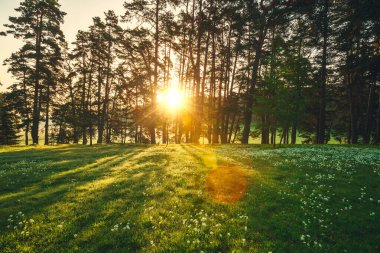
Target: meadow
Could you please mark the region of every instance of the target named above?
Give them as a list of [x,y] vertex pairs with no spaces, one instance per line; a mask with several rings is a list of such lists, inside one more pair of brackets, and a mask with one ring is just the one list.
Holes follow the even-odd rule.
[[212,146],[186,145],[96,145],[92,147],[76,145],[43,147],[0,147],[0,252],[7,252],[338,252],[380,252],[380,149],[375,147],[330,145],[326,146],[305,145],[286,146],[274,148],[261,145],[218,145]]

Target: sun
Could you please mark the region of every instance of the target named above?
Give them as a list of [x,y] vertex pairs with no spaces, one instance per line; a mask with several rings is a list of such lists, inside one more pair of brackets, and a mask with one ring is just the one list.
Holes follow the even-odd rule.
[[180,107],[182,104],[183,98],[181,93],[177,88],[173,87],[171,87],[167,92],[167,102],[170,107]]
[[164,108],[170,111],[175,111],[182,108],[185,104],[185,100],[182,92],[178,88],[178,87],[172,85],[167,89],[158,93],[157,96],[157,102],[162,105],[166,107]]

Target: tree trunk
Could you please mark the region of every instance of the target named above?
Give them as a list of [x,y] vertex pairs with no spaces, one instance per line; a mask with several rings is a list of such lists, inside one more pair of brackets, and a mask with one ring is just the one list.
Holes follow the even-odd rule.
[[29,131],[30,125],[31,124],[27,123],[25,129],[25,145],[28,146],[29,144]]
[[[108,121],[108,107],[109,99],[110,85],[111,65],[111,46],[112,44],[110,40],[108,43],[108,55],[107,62],[106,81],[105,92],[105,96],[103,104],[102,112],[101,121],[99,132],[101,132],[99,134],[101,138],[100,141],[98,139],[98,143],[101,143],[104,141],[102,139],[103,135],[104,129],[106,122],[107,119]],[[106,135],[107,137],[107,132]]]
[[270,137],[271,141],[271,143],[274,147],[276,145],[276,141],[277,129],[274,127],[272,127],[271,130],[271,139]]
[[261,144],[269,144],[269,132],[270,134],[269,127],[269,119],[268,121],[269,116],[270,115],[266,114],[262,116],[262,135]]
[[91,95],[92,83],[92,79],[93,65],[91,65],[90,73],[89,78],[89,84],[87,97],[86,110],[88,113],[87,117],[88,117],[89,122],[88,122],[90,138],[90,146],[94,145],[93,144],[93,131],[92,114],[92,102]]
[[294,122],[292,127],[291,138],[291,144],[294,144],[292,145],[296,144],[297,136],[297,124],[298,123]]
[[[82,141],[83,145],[86,145],[87,143],[87,133],[86,135],[87,127],[87,119],[86,100],[86,81],[87,76],[85,72],[85,70],[83,70],[83,76],[82,95],[82,121],[81,119],[82,125]],[[85,68],[84,66],[82,67]],[[84,63],[82,64],[84,65]]]
[[200,69],[201,47],[201,41],[203,33],[202,26],[202,0],[198,0],[199,10],[199,14],[197,38],[197,48],[196,63],[194,72],[195,78],[194,76],[195,86],[195,117],[194,128],[193,141],[195,144],[199,144],[199,140],[201,131],[201,114],[199,113],[201,109],[200,87],[201,86],[200,81],[201,83],[200,74]]
[[42,19],[43,15],[41,14],[38,21],[37,21],[36,44],[36,48],[35,79],[34,87],[33,106],[33,115],[32,119],[33,123],[32,128],[32,136],[33,144],[38,144],[39,142],[39,129],[40,115],[39,98],[39,94],[40,86],[39,88],[40,74],[40,69],[41,47],[42,25]]
[[214,144],[219,143],[219,127],[217,119],[216,104],[216,53],[215,32],[213,30],[212,35],[212,59],[211,80],[212,99],[211,103],[213,103],[210,105],[212,108],[211,112],[212,124],[213,125],[212,130],[212,143]]
[[254,100],[253,97],[255,89],[256,84],[258,80],[258,71],[260,63],[262,53],[262,49],[267,29],[265,24],[261,29],[260,32],[254,60],[252,69],[252,73],[251,80],[247,89],[246,96],[246,105],[244,113],[244,127],[243,131],[242,140],[241,139],[242,144],[248,144],[249,138],[252,119],[252,110]]
[[323,37],[322,54],[321,77],[319,89],[319,110],[318,119],[317,142],[319,144],[325,144],[325,128],[326,124],[325,120],[326,116],[325,117],[326,111],[326,93],[327,71],[327,57],[328,57],[327,53],[328,35],[329,23],[328,18],[329,0],[324,0],[323,21],[323,28],[322,35]]
[[28,146],[29,142],[29,132],[30,124],[29,111],[27,98],[26,77],[26,71],[24,71],[23,76],[23,85],[24,101],[25,111],[25,115],[24,115],[26,120],[25,133],[25,145]]
[[352,144],[357,144],[358,140],[358,123],[358,105],[357,101],[358,97],[358,92],[356,86],[356,82],[355,73],[349,73],[348,76],[349,93],[350,109],[350,139],[349,143]]
[[378,102],[377,119],[377,123],[376,130],[375,141],[373,141],[377,144],[379,144],[380,142],[380,94],[378,94]]
[[50,97],[50,83],[48,83],[47,86],[47,92],[46,96],[47,96],[46,100],[45,117],[45,145],[49,145],[49,115]]
[[[73,122],[73,143],[76,144],[79,142],[78,130],[77,123],[78,122],[76,109],[76,105],[73,88],[72,86],[72,82],[71,77],[68,82],[69,94],[71,100],[72,114],[73,118],[75,119]],[[71,69],[69,71],[71,74]]]
[[[299,74],[300,69],[298,67],[297,69],[297,74],[296,93],[297,91],[296,101],[295,116],[292,127],[291,138],[291,144],[295,145],[297,140],[297,133],[298,123],[300,116],[300,108],[301,92],[300,73]],[[301,51],[303,40],[304,39],[300,36],[299,40],[298,49],[298,61],[300,62],[302,57],[301,55]]]
[[156,105],[156,94],[158,83],[158,61],[159,41],[159,10],[160,0],[156,0],[155,17],[155,34],[154,39],[155,37],[154,68],[154,79],[152,97],[152,109],[151,107],[152,113],[152,119],[150,123],[150,130],[151,144],[156,144],[156,135],[155,131],[156,111],[155,113]]
[[[363,139],[364,144],[368,144],[370,143],[371,135],[373,127],[373,119],[375,107],[375,103],[376,95],[374,89],[375,88],[373,84],[371,84],[368,97],[368,101],[367,110],[365,130],[364,134]],[[376,83],[376,79],[375,77],[375,81]]]
[[[101,99],[101,88],[102,84],[101,75],[101,69],[99,65],[98,68],[98,90],[97,95],[98,99],[97,104],[98,124],[98,136],[97,143],[100,144],[102,143],[103,139],[103,127],[102,122]],[[103,102],[104,104],[104,101]]]

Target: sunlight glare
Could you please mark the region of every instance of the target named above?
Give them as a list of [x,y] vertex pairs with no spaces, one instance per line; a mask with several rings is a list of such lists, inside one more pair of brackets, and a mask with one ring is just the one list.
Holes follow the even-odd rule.
[[166,108],[167,109],[171,111],[181,109],[184,105],[184,97],[182,93],[176,86],[173,85],[164,91],[158,92],[157,97],[157,102],[165,106]]
[[183,100],[181,92],[176,88],[175,87],[171,87],[167,92],[167,102],[170,107],[180,107],[182,103],[182,99]]

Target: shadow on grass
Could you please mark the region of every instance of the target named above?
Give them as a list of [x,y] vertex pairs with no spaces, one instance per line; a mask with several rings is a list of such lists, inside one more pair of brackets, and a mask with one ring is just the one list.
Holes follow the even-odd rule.
[[[69,190],[76,186],[90,182],[100,177],[111,168],[117,166],[136,155],[144,149],[134,147],[127,150],[107,149],[107,152],[100,152],[95,155],[93,153],[90,159],[76,160],[70,163],[66,163],[59,173],[56,173],[57,169],[54,165],[49,168],[49,170],[45,170],[41,173],[36,175],[31,173],[30,177],[34,176],[33,180],[26,183],[17,184],[17,188],[7,189],[1,190],[9,193],[0,195],[0,210],[5,211],[9,208],[30,204],[34,208],[38,209],[47,204],[58,200]],[[13,172],[1,179],[2,181],[11,180],[15,172]],[[63,159],[73,158],[72,157],[64,156]],[[32,172],[34,168],[25,168]],[[39,161],[36,161],[35,165],[39,165]],[[106,156],[113,154],[110,158]],[[33,153],[33,156],[39,156]],[[112,154],[109,150],[113,150]],[[21,157],[25,154],[21,153]]]
[[[149,155],[149,148],[141,154],[131,157],[128,162],[112,169],[107,177],[101,178],[94,182],[95,186],[92,190],[89,188],[90,193],[86,192],[80,195],[81,201],[81,209],[77,214],[78,219],[73,224],[72,229],[77,231],[82,237],[79,243],[72,238],[69,244],[77,244],[82,249],[87,249],[93,252],[107,252],[112,251],[135,252],[141,249],[142,245],[148,244],[141,235],[143,230],[151,227],[150,221],[144,218],[145,205],[148,198],[143,192],[154,183],[157,177],[162,174],[163,166],[152,166],[150,165],[158,160],[163,161],[166,159],[161,155]],[[61,237],[63,245],[66,242],[65,237]],[[131,229],[124,229],[128,222]],[[119,226],[116,230],[114,225]]]
[[[0,217],[6,217],[22,209],[26,215],[43,221],[45,230],[49,231],[43,240],[50,243],[44,245],[43,251],[50,252],[69,247],[94,252],[105,252],[121,249],[132,252],[142,247],[146,243],[136,230],[141,230],[150,223],[143,220],[144,205],[147,197],[143,193],[145,189],[153,183],[155,178],[162,174],[162,170],[167,162],[165,155],[159,153],[151,155],[150,150],[155,147],[140,146],[124,147],[118,146],[114,147],[104,147],[105,151],[95,152],[89,148],[62,148],[64,154],[55,152],[49,153],[36,150],[37,154],[29,154],[37,163],[45,160],[51,161],[59,153],[61,160],[73,159],[73,162],[64,163],[64,168],[60,170],[47,171],[36,178],[34,182],[17,190],[13,187],[13,192],[0,196]],[[126,217],[133,220],[130,225],[134,230],[121,229],[114,233],[110,232],[115,224],[126,224]],[[7,155],[12,157],[16,163],[19,158],[24,156],[26,152],[18,151]],[[81,152],[81,156],[91,156],[91,159],[74,160],[75,152]],[[30,245],[37,251],[41,251],[39,239],[34,242],[30,241]],[[65,223],[63,232],[56,227],[60,222]],[[6,248],[15,248],[16,244],[2,245]],[[7,226],[3,218],[0,222],[0,226]],[[79,239],[74,238],[74,234],[79,234]],[[13,163],[8,161],[8,165]]]
[[[101,158],[123,154],[123,152],[133,151],[137,148],[133,146],[129,147],[107,146],[103,148],[102,146],[86,147],[81,146],[69,147],[65,146],[63,147],[54,147],[50,150],[46,148],[36,149],[29,149],[13,152],[6,152],[0,153],[0,175],[2,176],[0,180],[0,194],[18,191],[23,188],[33,184],[37,184],[47,177],[54,173],[70,170],[77,167],[81,167],[85,165],[96,163]],[[61,154],[60,150],[70,150],[69,153]]]

